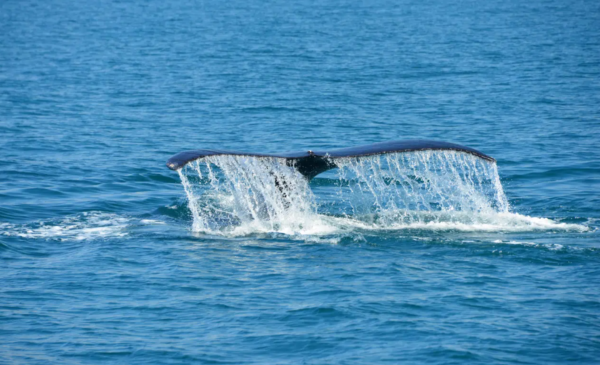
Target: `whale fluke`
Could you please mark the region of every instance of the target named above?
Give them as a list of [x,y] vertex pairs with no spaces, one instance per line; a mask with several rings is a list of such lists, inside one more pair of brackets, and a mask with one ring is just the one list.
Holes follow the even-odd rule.
[[222,155],[265,157],[284,158],[289,166],[292,166],[309,180],[321,173],[336,167],[335,160],[340,158],[357,157],[389,153],[397,153],[430,150],[445,150],[458,151],[470,154],[491,162],[495,162],[493,158],[471,148],[452,143],[427,140],[405,140],[401,141],[393,141],[325,151],[313,151],[291,152],[272,154],[251,153],[234,151],[205,149],[184,151],[173,156],[167,162],[167,167],[174,171],[183,167],[189,162],[209,156]]

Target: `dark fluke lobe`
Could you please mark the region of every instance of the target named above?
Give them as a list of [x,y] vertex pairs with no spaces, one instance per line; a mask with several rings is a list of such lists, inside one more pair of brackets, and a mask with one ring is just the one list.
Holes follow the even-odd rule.
[[393,141],[326,151],[317,151],[311,150],[299,152],[289,152],[273,154],[267,154],[220,150],[213,150],[205,149],[185,151],[171,157],[167,162],[167,166],[172,170],[178,170],[190,162],[205,157],[216,155],[226,155],[282,158],[286,159],[288,165],[293,166],[309,180],[321,173],[336,167],[335,160],[341,158],[356,157],[390,153],[397,153],[430,150],[448,150],[464,152],[491,162],[495,162],[493,158],[469,147],[447,142],[427,140],[404,140],[402,141]]

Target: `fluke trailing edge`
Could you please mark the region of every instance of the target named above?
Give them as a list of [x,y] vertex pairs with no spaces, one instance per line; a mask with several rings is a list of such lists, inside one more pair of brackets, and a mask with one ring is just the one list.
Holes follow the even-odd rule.
[[427,150],[447,150],[458,151],[474,155],[487,161],[494,162],[493,158],[474,149],[456,144],[446,142],[426,140],[406,140],[402,141],[393,141],[326,151],[313,151],[291,152],[272,154],[267,154],[205,149],[185,151],[171,157],[167,162],[167,166],[172,170],[178,170],[190,162],[207,156],[222,155],[265,157],[284,158],[289,166],[294,166],[296,170],[310,180],[319,174],[333,168],[337,167],[335,161],[340,158],[356,157],[390,153],[397,153]]

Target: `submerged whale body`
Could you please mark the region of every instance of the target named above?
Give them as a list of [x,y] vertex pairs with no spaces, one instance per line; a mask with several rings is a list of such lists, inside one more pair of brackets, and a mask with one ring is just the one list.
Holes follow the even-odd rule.
[[427,140],[405,140],[403,141],[393,141],[326,151],[313,151],[291,152],[272,154],[254,153],[220,150],[214,150],[204,149],[184,151],[171,157],[167,162],[167,167],[174,171],[183,167],[188,163],[208,156],[223,155],[282,158],[286,160],[286,164],[293,167],[309,180],[321,173],[336,167],[336,159],[394,153],[410,152],[428,150],[442,150],[458,151],[470,154],[491,162],[496,160],[474,149],[453,143]]

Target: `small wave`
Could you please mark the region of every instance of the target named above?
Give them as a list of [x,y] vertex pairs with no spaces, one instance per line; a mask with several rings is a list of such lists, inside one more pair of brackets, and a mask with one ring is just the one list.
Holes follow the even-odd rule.
[[541,218],[506,212],[500,213],[476,214],[472,213],[468,214],[457,212],[449,214],[426,215],[413,213],[408,219],[404,216],[395,223],[386,217],[384,223],[372,222],[367,222],[355,219],[343,219],[343,223],[349,226],[367,230],[414,230],[447,231],[478,232],[522,232],[545,231],[559,231],[586,232],[591,230],[586,225],[561,223],[547,218]]
[[142,224],[147,225],[164,225],[165,223],[166,222],[150,219],[143,219],[139,222]]
[[494,240],[493,243],[524,246],[537,247],[542,247],[552,251],[557,251],[562,250],[566,247],[562,246],[564,245],[551,243],[547,244],[539,244],[535,242],[524,241],[506,240]]
[[7,223],[1,223],[0,226],[3,235],[16,237],[38,239],[48,239],[64,241],[69,240],[86,240],[127,236],[126,228],[130,225],[131,219],[111,213],[97,212],[87,212],[80,214],[66,217],[61,219],[44,221],[34,223],[19,225]]

